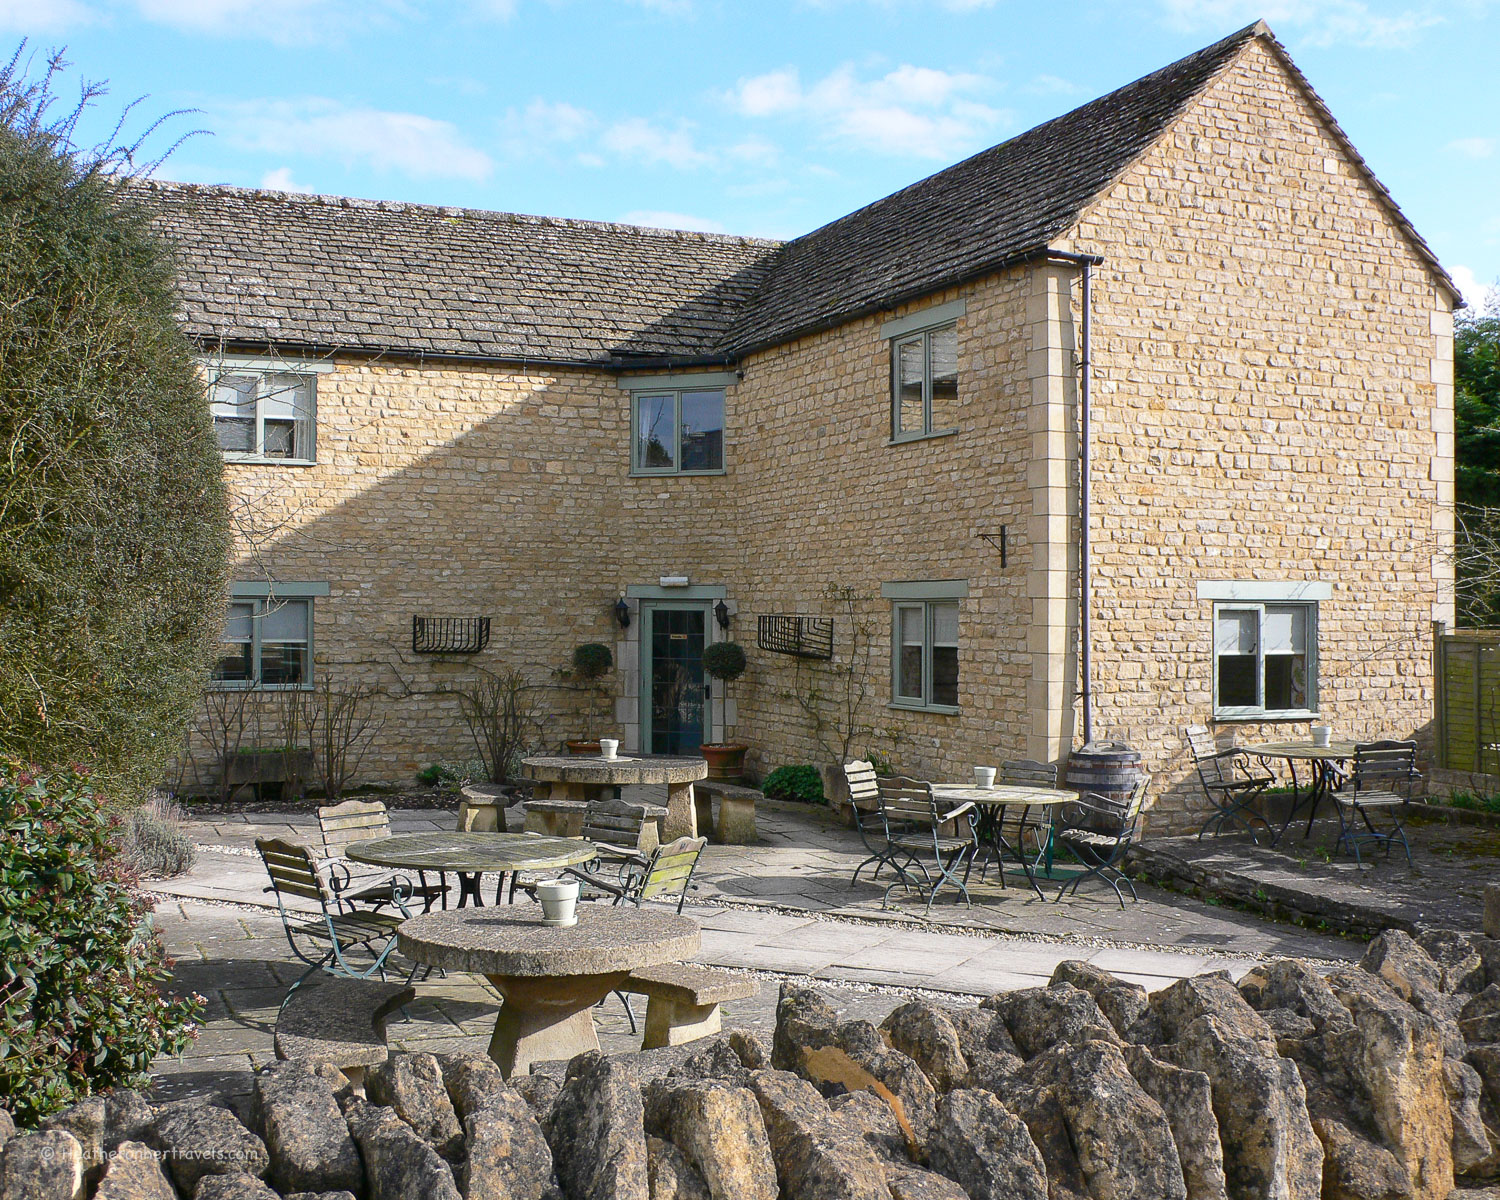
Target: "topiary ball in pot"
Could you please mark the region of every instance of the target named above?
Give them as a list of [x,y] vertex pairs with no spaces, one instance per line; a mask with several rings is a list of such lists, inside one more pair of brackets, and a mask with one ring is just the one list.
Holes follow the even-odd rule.
[[599,643],[587,643],[578,645],[574,650],[572,657],[572,668],[577,677],[585,681],[597,680],[609,671],[613,665],[613,654],[607,646]]
[[[729,695],[728,684],[742,675],[748,663],[743,648],[737,643],[726,641],[711,644],[704,649],[702,662],[705,672],[725,685],[722,697],[727,706]],[[726,737],[720,742],[703,744],[701,750],[709,765],[709,778],[729,782],[739,781],[743,777],[744,760],[748,747],[743,743],[729,740],[727,733],[728,720],[726,707]]]
[[724,682],[729,682],[741,677],[747,666],[747,659],[744,650],[738,643],[726,641],[711,644],[705,648],[702,659],[704,670],[711,676]]

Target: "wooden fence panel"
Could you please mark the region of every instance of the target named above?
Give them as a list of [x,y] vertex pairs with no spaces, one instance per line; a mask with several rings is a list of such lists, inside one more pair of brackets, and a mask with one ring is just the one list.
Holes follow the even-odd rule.
[[1438,762],[1446,770],[1479,773],[1500,773],[1500,630],[1473,630],[1440,635],[1437,648]]

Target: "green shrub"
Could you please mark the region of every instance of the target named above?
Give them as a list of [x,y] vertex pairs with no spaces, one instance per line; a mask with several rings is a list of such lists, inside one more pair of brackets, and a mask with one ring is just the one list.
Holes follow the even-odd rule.
[[778,767],[768,774],[762,785],[762,792],[767,798],[820,804],[825,802],[822,779],[817,767],[803,764]]
[[135,891],[133,875],[114,837],[117,821],[108,817],[86,778],[70,769],[35,775],[13,762],[0,766],[0,1101],[24,1126],[99,1089],[141,1081],[158,1053],[179,1053],[190,1040],[202,1010],[202,998],[165,996],[159,989],[169,978],[163,948],[150,922],[148,903]]
[[131,176],[149,171],[133,146],[80,150],[72,143],[78,112],[100,93],[95,88],[70,117],[48,114],[57,60],[40,82],[27,78],[18,57],[0,68],[0,470],[0,646],[0,756],[48,764],[87,762],[110,799],[133,804],[157,781],[194,713],[222,625],[229,522],[222,464],[192,346],[178,325],[171,252],[154,233]]
[[168,801],[154,799],[128,813],[122,824],[119,839],[124,858],[139,875],[163,878],[179,875],[190,869],[196,859],[196,846],[181,826],[183,815],[176,805]]
[[417,774],[417,780],[424,785],[434,787],[446,784],[459,782],[461,778],[459,771],[451,764],[443,762],[438,762],[423,768]]
[[613,655],[608,647],[599,643],[585,643],[575,647],[572,657],[572,670],[578,679],[584,682],[591,682],[599,679],[613,667]]

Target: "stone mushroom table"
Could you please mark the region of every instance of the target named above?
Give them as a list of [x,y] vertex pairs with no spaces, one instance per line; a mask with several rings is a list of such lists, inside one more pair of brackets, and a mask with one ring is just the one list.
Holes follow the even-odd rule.
[[708,768],[705,758],[684,756],[620,756],[611,760],[595,756],[539,756],[522,759],[528,776],[539,784],[538,799],[548,802],[566,801],[585,802],[617,786],[665,784],[667,791],[667,815],[659,835],[664,842],[685,836],[699,836],[699,820],[695,808],[693,782],[707,778]]
[[700,948],[700,929],[693,920],[672,912],[580,904],[576,925],[564,928],[543,926],[540,905],[526,904],[494,908],[439,911],[415,917],[400,925],[397,947],[410,959],[430,966],[484,975],[504,998],[488,1053],[507,1077],[528,1071],[533,1062],[568,1059],[599,1046],[592,1015],[593,1006],[624,983],[633,969],[690,959]]

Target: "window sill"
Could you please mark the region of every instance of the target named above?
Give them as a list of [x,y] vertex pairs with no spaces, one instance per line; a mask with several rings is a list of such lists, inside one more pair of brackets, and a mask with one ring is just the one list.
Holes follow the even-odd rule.
[[629,474],[629,478],[650,479],[696,478],[711,477],[721,477],[727,475],[726,469],[703,471],[648,471],[632,470]]
[[890,438],[886,444],[891,447],[915,443],[932,441],[957,435],[961,430],[953,428],[926,433],[897,436]]
[[958,706],[935,705],[926,705],[918,703],[891,701],[886,707],[897,711],[927,713],[941,715],[959,715],[961,710]]
[[224,454],[223,460],[226,465],[245,465],[299,467],[304,468],[317,466],[316,460],[280,458],[249,455],[236,455]]
[[310,683],[283,685],[267,685],[247,682],[212,680],[207,683],[205,690],[219,692],[270,693],[297,692],[310,692],[315,690],[315,683]]
[[1295,710],[1250,712],[1236,711],[1217,712],[1211,717],[1212,722],[1225,724],[1244,723],[1284,723],[1315,722],[1321,719],[1319,712],[1312,710]]

